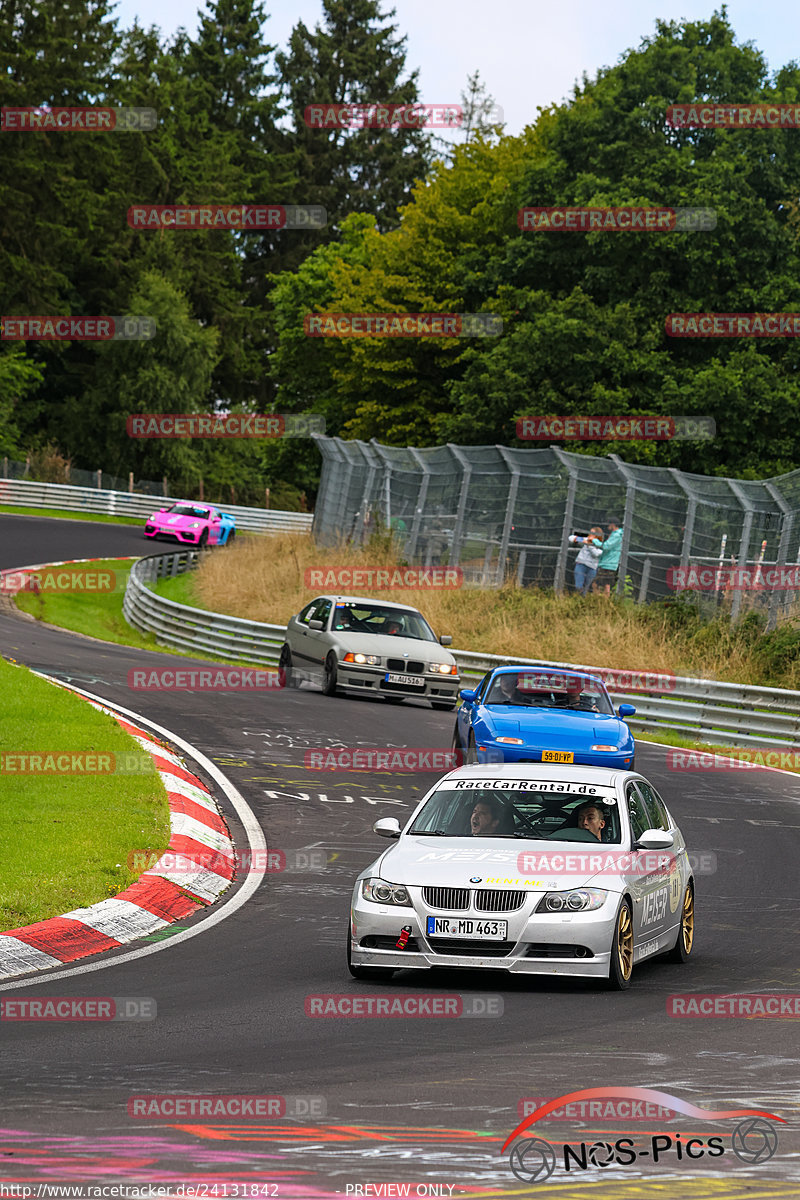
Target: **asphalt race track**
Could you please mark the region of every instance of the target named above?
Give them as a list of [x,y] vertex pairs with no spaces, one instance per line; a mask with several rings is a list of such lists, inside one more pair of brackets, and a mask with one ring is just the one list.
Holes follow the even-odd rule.
[[[270,1183],[279,1198],[358,1195],[354,1186],[399,1181],[440,1185],[458,1195],[640,1196],[796,1196],[800,1194],[797,1021],[772,1019],[668,1018],[665,1004],[670,993],[794,992],[800,983],[797,910],[800,851],[800,777],[762,770],[676,774],[666,768],[664,748],[640,743],[636,766],[662,790],[694,851],[716,855],[716,872],[697,876],[697,942],[688,966],[654,962],[635,968],[632,988],[616,994],[590,982],[471,973],[403,974],[379,986],[350,979],[344,956],[349,897],[354,876],[387,844],[370,831],[376,817],[406,813],[436,776],[317,772],[304,768],[305,750],[357,745],[449,748],[454,716],[412,701],[397,707],[366,699],[327,698],[311,688],[265,694],[134,692],[125,683],[131,666],[192,666],[192,661],[84,639],[0,610],[0,653],[139,713],[190,741],[224,771],[256,814],[271,849],[326,851],[325,870],[264,875],[253,897],[230,916],[215,923],[212,910],[180,928],[207,923],[206,931],[181,943],[151,939],[146,956],[131,957],[131,948],[58,972],[2,987],[6,995],[154,997],[157,1019],[130,1023],[3,1022],[0,1079],[3,1109],[1,1177],[10,1181]],[[517,1101],[612,1084],[664,1090],[703,1108],[761,1108],[786,1117],[775,1156],[763,1164],[739,1161],[726,1138],[722,1157],[678,1161],[675,1155],[555,1175],[549,1182],[525,1186],[516,1179],[499,1149],[518,1121]],[[155,553],[138,528],[0,515],[0,569],[61,559]],[[305,1015],[305,997],[331,993],[422,993],[502,996],[503,1016],[483,1019],[314,1019]],[[133,1094],[279,1094],[325,1105],[268,1121],[160,1123],[128,1117],[127,1102]],[[653,1133],[706,1137],[725,1128],[685,1118],[600,1125],[586,1119],[547,1125],[546,1135],[575,1144],[631,1135],[644,1147]],[[235,840],[243,840],[243,829],[229,808],[226,812]]]

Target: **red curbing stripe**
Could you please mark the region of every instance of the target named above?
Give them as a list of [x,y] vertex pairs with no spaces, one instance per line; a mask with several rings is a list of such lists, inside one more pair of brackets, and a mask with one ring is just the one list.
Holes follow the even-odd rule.
[[184,782],[188,783],[207,794],[208,790],[195,775],[184,767],[176,764],[165,758],[161,757],[157,751],[149,751],[153,757],[158,771],[173,775]]
[[80,921],[63,917],[55,917],[29,926],[3,931],[6,935],[14,937],[37,949],[49,954],[63,962],[68,962],[107,950],[119,947],[122,943],[85,925]]
[[[223,819],[216,812],[212,812],[190,798],[179,793],[168,790],[169,803],[171,812],[188,816],[194,819],[209,829],[222,835],[230,841],[229,831]],[[169,848],[173,848],[171,840]]]
[[186,894],[179,885],[168,879],[146,872],[119,897],[136,905],[170,923],[184,918],[205,905]]

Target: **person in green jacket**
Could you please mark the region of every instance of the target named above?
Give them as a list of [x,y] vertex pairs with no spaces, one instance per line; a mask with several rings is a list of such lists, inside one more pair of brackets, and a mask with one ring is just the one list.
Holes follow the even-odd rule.
[[596,579],[594,585],[595,590],[610,596],[612,584],[616,583],[621,551],[623,532],[618,521],[612,519],[607,522],[608,533],[603,544],[603,551],[599,561]]

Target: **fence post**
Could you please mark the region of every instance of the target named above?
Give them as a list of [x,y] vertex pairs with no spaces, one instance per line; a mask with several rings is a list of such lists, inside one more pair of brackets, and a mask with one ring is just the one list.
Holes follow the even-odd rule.
[[566,503],[561,538],[556,565],[554,579],[554,590],[557,595],[564,591],[566,578],[567,558],[569,548],[568,537],[572,526],[577,482],[577,475],[564,451],[554,446],[550,449],[556,456],[558,460],[567,470],[569,474]]
[[128,490],[129,493],[133,493],[134,489],[134,473],[129,471]]
[[463,535],[466,506],[471,480],[472,467],[469,461],[459,448],[452,444],[448,443],[447,447],[462,469],[462,479],[451,549],[448,559],[448,566],[459,566]]
[[102,469],[97,469],[96,474],[96,485],[97,489],[101,489],[102,485]]
[[168,495],[168,480],[165,475],[162,479],[162,484],[163,496],[165,499]]
[[523,587],[523,582],[526,563],[527,551],[523,550],[519,554],[517,573],[517,584],[519,587]]
[[204,481],[202,475],[199,479],[199,499],[202,503],[204,500]]
[[[789,550],[789,545],[794,523],[794,516],[793,511],[776,486],[770,483],[765,483],[765,488],[780,509],[782,515],[781,532],[777,556],[777,563],[778,567],[788,566]],[[767,622],[765,631],[769,632],[774,629],[777,623],[779,609],[785,602],[786,592],[782,589],[772,589],[769,597]]]
[[505,447],[497,445],[497,449],[511,473],[508,492],[507,506],[499,550],[496,574],[496,583],[501,586],[504,579],[511,533],[514,519],[514,515],[521,474],[520,469],[516,464]]
[[3,478],[6,479],[8,478],[8,460],[7,456],[4,456],[3,461]]
[[270,503],[270,490],[268,486],[265,490],[265,508],[269,511]]
[[405,555],[410,562],[416,557],[421,524],[426,504],[427,494],[431,476],[431,469],[416,448],[409,447],[409,451],[422,472],[414,513],[413,523],[410,536],[406,546]]
[[646,602],[648,588],[651,569],[651,557],[646,557],[643,564],[642,573],[637,601],[638,605]]
[[[727,479],[726,481],[744,510],[744,519],[737,566],[741,568],[745,567],[748,552],[754,514],[754,510],[743,490],[735,480]],[[735,622],[739,614],[742,598],[742,591],[739,587],[734,589],[730,618],[731,626]]]

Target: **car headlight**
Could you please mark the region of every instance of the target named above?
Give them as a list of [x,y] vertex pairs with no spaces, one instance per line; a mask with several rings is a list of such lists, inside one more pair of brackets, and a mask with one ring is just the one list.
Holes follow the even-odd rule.
[[512,737],[498,737],[493,740],[499,743],[503,743],[520,745],[524,745],[523,739]]
[[439,673],[445,675],[457,675],[458,671],[457,667],[454,663],[453,665],[444,663],[431,663],[429,666],[429,670],[434,673]]
[[366,655],[362,653],[356,653],[348,652],[344,656],[342,661],[359,664],[380,665],[380,656],[374,655]]
[[411,906],[411,900],[406,888],[402,885],[392,884],[376,877],[362,881],[362,898],[381,904],[394,904],[402,906]]
[[600,744],[591,746],[591,751],[615,752],[619,750],[619,747],[610,745]]
[[537,912],[571,912],[588,911],[600,908],[604,903],[608,894],[606,890],[594,888],[584,888],[578,890],[562,892],[548,892],[542,898],[536,909]]
[[201,522],[192,522],[189,526],[190,529],[200,528],[202,524]]

